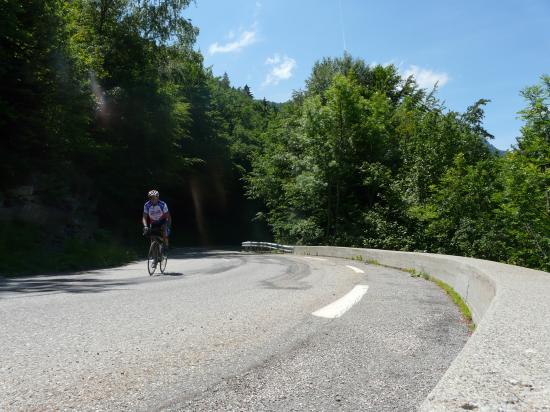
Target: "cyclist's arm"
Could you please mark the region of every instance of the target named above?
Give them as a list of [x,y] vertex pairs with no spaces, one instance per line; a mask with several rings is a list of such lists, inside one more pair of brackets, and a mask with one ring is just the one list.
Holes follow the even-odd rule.
[[166,212],[165,215],[166,220],[168,228],[169,227],[171,227],[172,223],[172,221],[171,216],[169,212]]
[[148,226],[148,215],[145,213],[143,213],[142,218],[142,222],[144,227]]

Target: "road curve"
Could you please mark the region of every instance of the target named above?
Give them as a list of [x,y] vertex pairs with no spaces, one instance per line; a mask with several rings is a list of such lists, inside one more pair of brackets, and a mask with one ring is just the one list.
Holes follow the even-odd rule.
[[[467,340],[467,329],[449,298],[436,285],[395,270],[340,259],[242,253],[230,251],[196,251],[183,253],[169,261],[166,275],[148,277],[144,261],[118,268],[69,274],[0,280],[0,410],[291,410],[416,410]],[[344,312],[333,318],[318,317],[312,314],[346,295],[360,284],[363,291]]]

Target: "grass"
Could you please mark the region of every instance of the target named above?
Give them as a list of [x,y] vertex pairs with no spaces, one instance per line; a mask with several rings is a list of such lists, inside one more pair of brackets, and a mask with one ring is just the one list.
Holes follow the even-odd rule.
[[418,277],[418,275],[415,269],[406,268],[402,268],[398,270],[400,270],[408,273],[411,274],[412,277]]
[[419,272],[414,269],[404,268],[400,270],[410,273],[412,277],[420,277],[426,280],[434,283],[446,292],[446,294],[450,296],[453,301],[458,307],[463,317],[466,321],[468,328],[472,333],[475,329],[475,324],[473,323],[471,311],[470,310],[462,298],[451,286],[444,282],[432,276],[425,272],[421,271]]
[[0,236],[0,275],[7,276],[29,275],[60,271],[71,271],[116,266],[128,262],[137,258],[136,247],[129,247],[116,239],[106,231],[98,231],[92,238],[84,240],[75,237],[63,238],[58,234],[53,234],[38,226],[20,222],[3,225]]
[[[374,259],[367,259],[366,262],[370,264],[388,267],[409,273],[413,277],[419,277],[434,283],[444,290],[447,295],[449,295],[452,300],[458,307],[471,333],[475,330],[475,324],[473,323],[471,311],[460,295],[449,285],[425,272],[421,271],[419,272],[411,268],[400,268],[381,264],[381,263]],[[353,256],[351,260],[354,260]]]
[[475,329],[475,324],[473,323],[471,311],[466,304],[459,294],[449,285],[444,282],[429,275],[427,279],[435,283],[447,293],[458,307],[462,315],[466,321],[469,329],[472,333]]

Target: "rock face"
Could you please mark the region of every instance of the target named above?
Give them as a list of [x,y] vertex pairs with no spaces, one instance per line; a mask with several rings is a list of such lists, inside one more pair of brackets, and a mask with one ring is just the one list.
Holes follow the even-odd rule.
[[60,209],[43,205],[36,195],[35,185],[28,185],[15,188],[8,191],[6,196],[0,205],[0,220],[5,221],[11,221],[16,220],[41,225],[58,225],[67,223],[68,218],[67,214]]
[[93,206],[88,202],[84,202],[74,197],[60,200],[58,206],[50,205],[45,205],[37,193],[37,188],[33,185],[26,185],[17,187],[8,191],[4,196],[0,196],[0,222],[11,222],[16,221],[29,223],[62,232],[68,235],[78,234],[83,237],[87,237],[97,228],[97,220],[93,215]]

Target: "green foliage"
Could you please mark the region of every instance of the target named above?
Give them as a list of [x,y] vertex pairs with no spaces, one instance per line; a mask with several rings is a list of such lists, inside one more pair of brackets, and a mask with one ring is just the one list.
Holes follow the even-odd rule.
[[494,195],[499,204],[497,217],[503,224],[503,229],[510,247],[509,263],[550,270],[550,80],[550,76],[542,76],[541,84],[527,88],[521,92],[529,105],[520,113],[525,122],[516,150],[506,155],[503,160],[499,176],[503,189]]
[[528,88],[523,92],[530,106],[521,112],[526,122],[516,150],[501,158],[490,152],[487,142],[492,136],[483,128],[484,106],[490,101],[481,99],[466,109],[465,113],[447,112],[432,92],[428,93],[418,87],[412,78],[401,80],[394,67],[371,66],[347,54],[339,59],[323,59],[314,66],[305,91],[296,95],[269,124],[263,136],[263,151],[253,158],[252,171],[247,177],[249,196],[263,200],[268,210],[267,219],[278,242],[322,244],[404,250],[420,250],[477,257],[547,269],[549,252],[549,145],[548,76],[544,76],[542,85]]
[[453,165],[449,167],[442,177],[439,185],[432,187],[432,195],[430,202],[423,208],[417,208],[415,212],[420,215],[425,224],[425,233],[432,243],[438,245],[437,252],[467,256],[474,256],[496,260],[504,260],[508,252],[505,241],[501,236],[501,224],[495,219],[494,212],[498,206],[494,199],[494,194],[500,189],[497,182],[495,173],[499,163],[495,160],[481,160],[473,165],[467,164],[463,153],[456,155]]
[[82,95],[79,83],[74,79],[70,58],[67,53],[66,38],[63,28],[63,2],[55,0],[20,2],[12,0],[2,2],[0,6],[1,23],[0,44],[2,63],[0,70],[0,125],[3,131],[3,148],[10,156],[5,156],[0,166],[0,190],[5,191],[21,185],[31,183],[34,177],[30,172],[57,178],[66,173],[69,177],[73,166],[67,158],[75,151],[85,150],[89,145],[85,131],[88,119],[85,113],[90,107],[88,98]]

